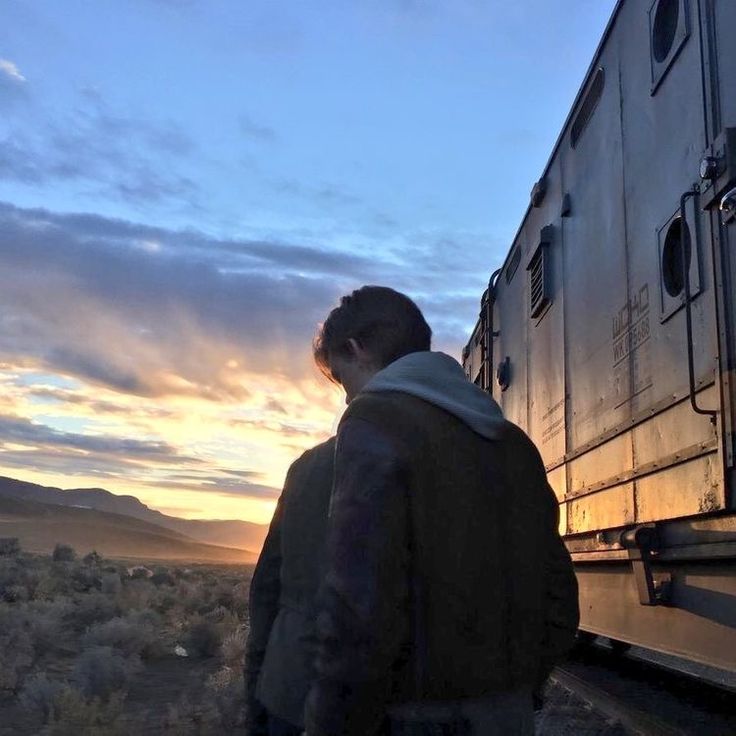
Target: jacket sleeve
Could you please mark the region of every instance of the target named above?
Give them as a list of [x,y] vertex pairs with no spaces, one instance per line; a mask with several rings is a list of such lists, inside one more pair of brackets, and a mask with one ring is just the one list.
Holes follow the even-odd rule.
[[547,491],[550,502],[550,521],[547,534],[544,599],[545,611],[541,657],[540,673],[537,685],[537,692],[541,691],[547,678],[556,664],[569,652],[574,643],[579,621],[578,587],[570,555],[558,532],[559,508],[553,490],[547,485]]
[[266,710],[256,697],[256,689],[272,626],[277,614],[280,594],[281,542],[281,523],[283,512],[283,494],[277,505],[267,536],[252,577],[249,598],[249,616],[250,626],[246,644],[245,658],[246,732],[249,736],[266,736],[268,732],[268,715]]
[[407,640],[409,609],[407,488],[404,465],[393,441],[376,426],[362,419],[347,417],[342,424],[337,438],[335,480],[331,506],[326,570],[317,605],[317,654],[315,662],[315,680],[307,700],[305,718],[308,736],[370,736],[380,729],[391,684],[391,670],[406,656],[402,646]]

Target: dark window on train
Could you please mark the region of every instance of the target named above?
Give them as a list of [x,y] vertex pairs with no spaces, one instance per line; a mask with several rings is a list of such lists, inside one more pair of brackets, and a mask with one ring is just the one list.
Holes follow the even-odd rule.
[[676,297],[683,293],[685,273],[689,274],[692,256],[691,249],[691,240],[688,226],[678,217],[670,225],[665,236],[662,252],[662,262],[661,266],[663,283],[666,291],[671,297]]
[[687,223],[693,223],[698,215],[694,202],[686,202],[687,222],[682,219],[679,205],[672,215],[657,228],[657,249],[659,264],[660,323],[666,322],[684,306],[685,279],[687,275],[691,299],[696,299],[701,292],[701,285],[699,259],[699,246],[697,229],[690,229]]
[[603,68],[599,68],[596,73],[587,92],[584,97],[577,114],[572,125],[570,141],[573,148],[576,146],[583,132],[591,118],[601,98],[605,83],[605,73]]
[[680,0],[659,0],[656,8],[652,25],[652,50],[655,60],[659,63],[664,62],[671,51],[676,37],[680,11]]
[[515,274],[521,259],[521,249],[517,246],[512,255],[507,266],[505,274],[505,279],[507,284],[511,282]]
[[537,249],[527,268],[529,274],[530,304],[530,317],[535,318],[542,315],[550,301],[549,284],[547,263],[548,253],[547,243],[543,241]]
[[673,64],[689,35],[689,9],[688,0],[654,0],[650,7],[649,14],[650,46],[650,58],[652,78],[651,95],[655,94],[658,87]]

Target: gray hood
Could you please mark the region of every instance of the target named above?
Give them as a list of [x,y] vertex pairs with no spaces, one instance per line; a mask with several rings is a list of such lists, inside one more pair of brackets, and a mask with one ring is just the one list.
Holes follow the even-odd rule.
[[424,400],[456,416],[478,434],[489,439],[497,438],[499,428],[504,421],[500,407],[491,397],[468,379],[459,363],[449,355],[439,352],[422,351],[409,354],[395,361],[374,375],[363,388],[361,393],[399,392],[408,394]]

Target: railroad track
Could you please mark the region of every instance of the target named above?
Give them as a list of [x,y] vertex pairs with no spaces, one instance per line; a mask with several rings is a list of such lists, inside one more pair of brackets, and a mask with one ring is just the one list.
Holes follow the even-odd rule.
[[[593,650],[586,650],[553,672],[550,692],[557,690],[567,691],[584,703],[598,716],[598,723],[606,723],[605,727],[591,725],[589,730],[585,723],[569,733],[604,734],[634,734],[644,736],[736,736],[736,695],[689,676],[665,670],[650,663]],[[562,732],[559,725],[555,726],[553,715],[551,733]],[[539,731],[540,736],[546,736],[547,732],[543,726]]]

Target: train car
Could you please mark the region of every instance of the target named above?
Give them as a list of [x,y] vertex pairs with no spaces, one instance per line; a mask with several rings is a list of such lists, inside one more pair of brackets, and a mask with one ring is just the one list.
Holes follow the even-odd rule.
[[508,418],[525,429],[539,447],[560,506],[560,528],[574,561],[580,586],[581,630],[736,672],[736,471],[734,466],[736,405],[736,0],[619,0],[548,163],[532,190],[528,209],[501,268],[493,274],[481,301],[480,318],[462,355],[466,374],[499,402]]

